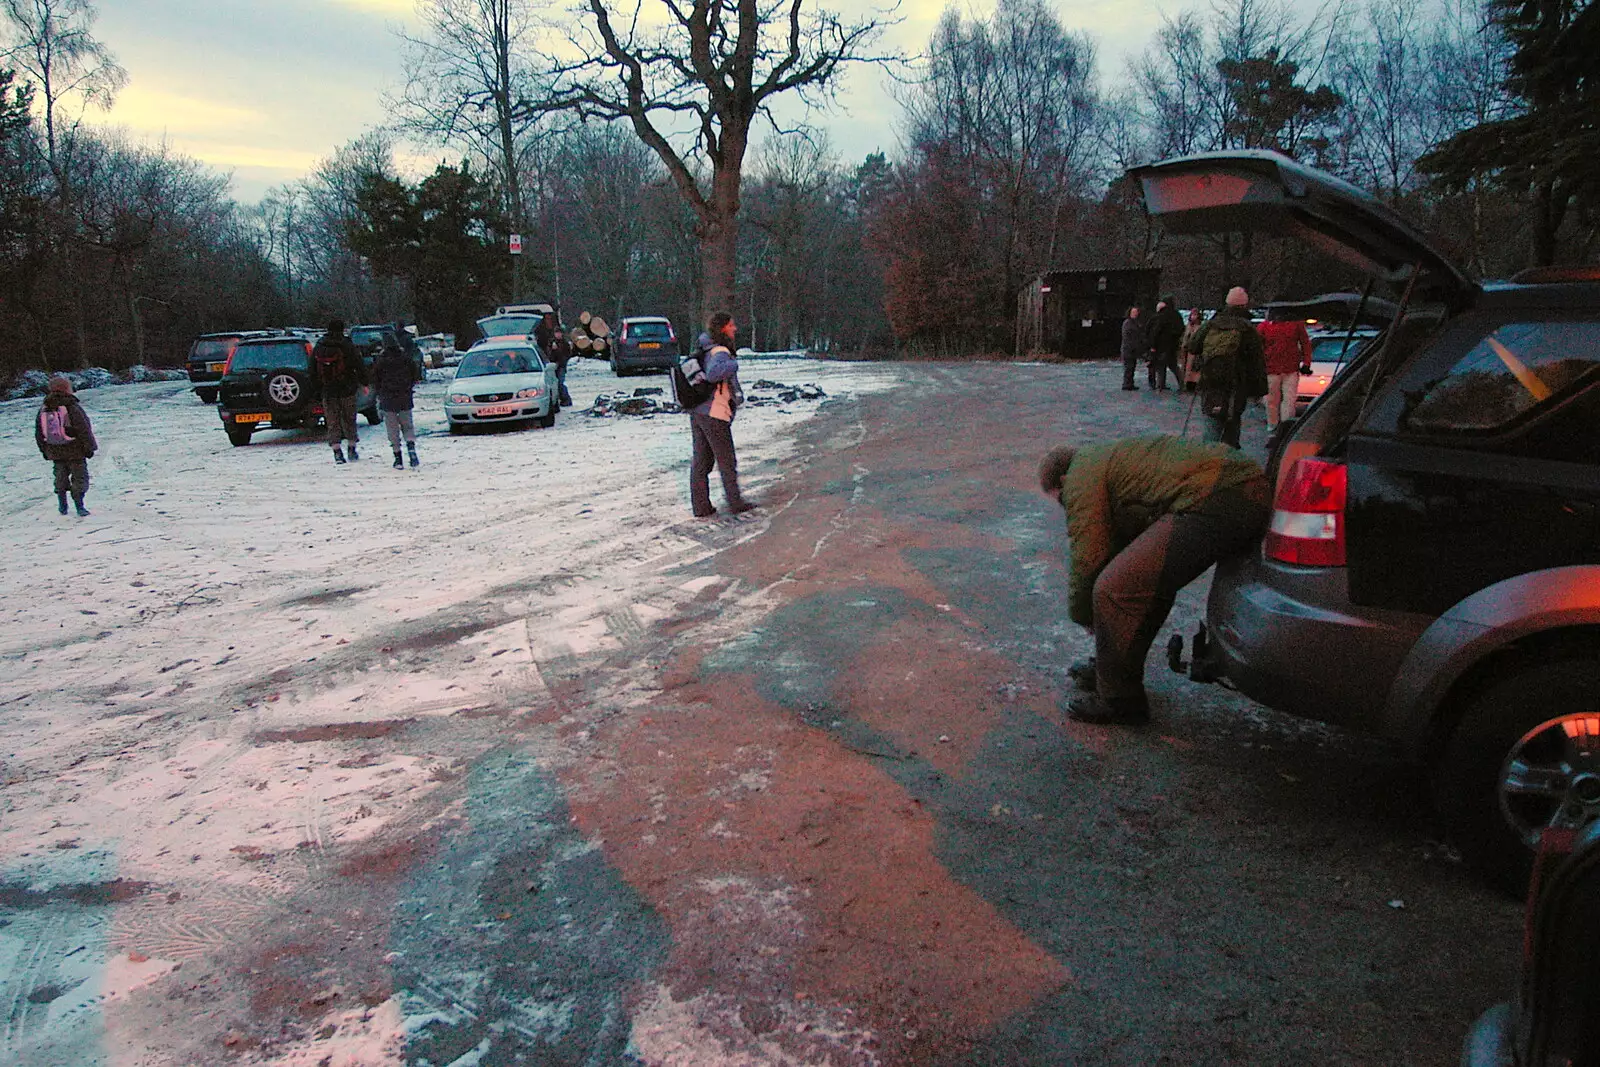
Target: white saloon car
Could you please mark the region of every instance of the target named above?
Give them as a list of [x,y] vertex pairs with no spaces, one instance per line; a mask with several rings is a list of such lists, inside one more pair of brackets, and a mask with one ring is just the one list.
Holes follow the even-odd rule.
[[535,343],[525,335],[484,340],[463,355],[445,392],[445,412],[450,432],[457,435],[470,427],[533,420],[546,429],[554,425],[559,404],[555,368],[543,360]]

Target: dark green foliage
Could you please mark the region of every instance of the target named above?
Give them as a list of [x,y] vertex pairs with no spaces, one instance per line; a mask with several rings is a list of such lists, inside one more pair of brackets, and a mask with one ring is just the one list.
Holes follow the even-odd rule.
[[507,226],[496,187],[472,174],[469,168],[442,165],[413,189],[398,179],[377,172],[364,175],[356,195],[357,215],[348,235],[353,251],[366,258],[373,274],[405,280],[410,286],[417,319],[435,329],[451,330],[462,340],[476,336],[475,319],[506,300],[510,292],[510,258],[506,250]]
[[1515,49],[1504,86],[1519,103],[1517,114],[1486,121],[1455,134],[1420,159],[1419,167],[1434,174],[1446,188],[1460,190],[1485,179],[1507,190],[1530,193],[1532,262],[1542,265],[1555,261],[1557,231],[1574,202],[1587,213],[1600,203],[1600,181],[1594,170],[1600,148],[1600,14],[1589,0],[1494,0],[1495,18]]

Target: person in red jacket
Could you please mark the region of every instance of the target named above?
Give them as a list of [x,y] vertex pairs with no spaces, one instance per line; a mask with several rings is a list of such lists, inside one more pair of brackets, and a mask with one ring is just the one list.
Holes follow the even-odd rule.
[[1290,316],[1280,309],[1270,309],[1267,320],[1257,327],[1263,341],[1268,387],[1265,403],[1268,429],[1274,431],[1281,421],[1295,418],[1300,374],[1310,373],[1311,347],[1304,321]]

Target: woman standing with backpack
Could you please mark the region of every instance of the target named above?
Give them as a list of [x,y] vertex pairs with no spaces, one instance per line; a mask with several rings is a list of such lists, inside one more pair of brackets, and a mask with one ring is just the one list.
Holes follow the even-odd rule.
[[68,514],[68,495],[70,491],[78,516],[89,516],[83,500],[89,484],[87,460],[95,454],[97,447],[90,420],[75,395],[70,380],[58,375],[50,380],[47,394],[36,418],[36,441],[42,456],[54,464],[54,484],[60,514]]
[[714,466],[720,472],[728,513],[736,515],[752,510],[755,506],[742,499],[737,474],[737,461],[731,427],[737,408],[743,399],[738,377],[738,364],[734,354],[736,324],[729,313],[719,312],[711,316],[702,344],[700,381],[690,380],[693,385],[707,384],[711,387],[710,396],[690,409],[691,430],[693,446],[691,466],[690,493],[692,512],[697,519],[718,515],[709,497],[709,475]]

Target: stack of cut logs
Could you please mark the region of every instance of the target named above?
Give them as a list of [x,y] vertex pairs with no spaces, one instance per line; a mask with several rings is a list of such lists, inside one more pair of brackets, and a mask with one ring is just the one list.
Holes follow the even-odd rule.
[[579,325],[571,331],[571,341],[578,355],[604,359],[609,359],[610,328],[603,318],[584,310],[579,317]]

